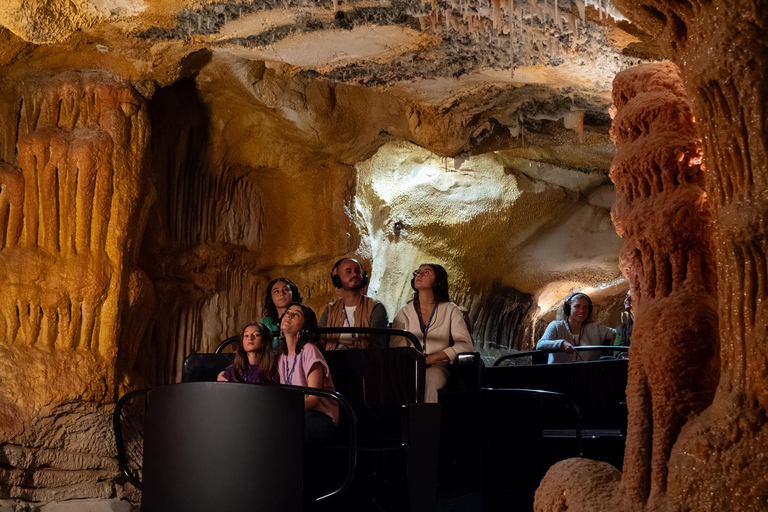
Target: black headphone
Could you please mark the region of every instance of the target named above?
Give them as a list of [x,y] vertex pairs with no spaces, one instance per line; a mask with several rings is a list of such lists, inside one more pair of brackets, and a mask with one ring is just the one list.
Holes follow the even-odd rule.
[[349,260],[354,262],[358,264],[361,269],[362,273],[361,280],[361,287],[365,288],[369,281],[369,276],[360,262],[354,258],[350,257],[346,257],[338,260],[333,266],[331,272],[331,278],[334,286],[338,289],[342,288],[342,284],[340,276],[336,273],[334,273],[339,265],[343,262]]
[[563,305],[563,311],[566,317],[569,317],[571,313],[571,307],[570,302],[574,299],[580,296],[586,297],[588,301],[588,311],[587,320],[591,315],[593,310],[593,306],[591,298],[586,294],[582,292],[577,292],[569,295],[566,298]]

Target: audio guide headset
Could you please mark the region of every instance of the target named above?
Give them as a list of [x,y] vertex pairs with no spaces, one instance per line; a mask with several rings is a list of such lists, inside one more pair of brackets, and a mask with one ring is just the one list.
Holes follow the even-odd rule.
[[346,257],[338,260],[333,266],[331,272],[331,278],[334,286],[338,289],[342,288],[342,282],[340,276],[335,272],[341,263],[348,260],[357,263],[360,268],[362,272],[361,279],[361,287],[365,288],[369,281],[369,276],[368,274],[360,262],[354,258],[350,257]]
[[587,294],[580,292],[569,294],[566,298],[563,305],[563,313],[565,314],[566,318],[570,316],[571,312],[571,301],[579,297],[585,297],[588,301],[588,311],[587,320],[591,317],[593,309],[593,304],[591,298]]

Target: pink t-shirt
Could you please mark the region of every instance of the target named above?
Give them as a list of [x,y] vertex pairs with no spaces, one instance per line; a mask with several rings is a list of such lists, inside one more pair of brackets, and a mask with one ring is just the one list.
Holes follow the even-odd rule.
[[[311,343],[307,343],[295,357],[281,354],[278,361],[278,370],[281,384],[287,384],[308,387],[308,374],[314,364],[319,362],[322,366],[323,371],[322,380],[322,389],[328,391],[335,391],[335,389],[328,366],[318,347]],[[321,397],[316,410],[330,416],[336,425],[339,417],[338,403],[330,399]],[[287,382],[290,374],[291,382]]]

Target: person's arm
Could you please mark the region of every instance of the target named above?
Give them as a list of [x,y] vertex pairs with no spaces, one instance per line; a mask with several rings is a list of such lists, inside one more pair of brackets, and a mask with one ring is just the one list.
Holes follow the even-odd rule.
[[[370,326],[374,328],[387,328],[388,320],[386,309],[383,303],[377,302],[371,311]],[[387,335],[374,334],[369,337],[369,348],[387,348],[389,339]]]
[[612,345],[614,340],[616,336],[616,329],[600,325],[601,340],[600,344],[605,345]]
[[450,310],[450,336],[453,340],[454,344],[441,352],[445,354],[445,357],[438,355],[436,361],[445,360],[446,358],[452,362],[454,361],[459,353],[473,352],[474,348],[470,333],[467,328],[463,315],[458,307],[453,304],[449,304]]
[[225,375],[226,373],[227,372],[223,371],[219,373],[217,377],[217,381],[222,382],[228,382],[228,380]]
[[330,305],[327,305],[324,310],[318,322],[318,326],[321,327],[327,327],[327,322],[329,309]]
[[[407,330],[406,325],[406,319],[405,306],[398,311],[392,323],[392,328],[395,329]],[[406,338],[402,336],[392,336],[390,339],[390,347],[405,347],[410,346]]]
[[[307,376],[307,387],[322,389],[322,384],[324,368],[322,364],[317,360],[311,367]],[[314,409],[320,404],[320,397],[315,395],[305,395],[305,409]]]
[[561,350],[567,352],[573,352],[573,345],[569,342],[563,339],[557,339],[557,321],[552,321],[548,326],[541,339],[539,339],[536,345],[536,350]]

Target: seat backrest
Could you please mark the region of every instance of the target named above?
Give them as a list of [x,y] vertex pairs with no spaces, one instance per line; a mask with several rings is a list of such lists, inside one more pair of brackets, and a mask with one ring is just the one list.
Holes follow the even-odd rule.
[[182,370],[182,382],[195,382],[216,381],[218,374],[231,364],[234,357],[234,353],[226,354],[194,354],[187,356],[184,362]]
[[487,368],[488,387],[499,388],[535,389],[558,392],[568,395],[580,408],[585,427],[615,428],[624,429],[626,424],[626,415],[625,411],[628,359],[616,359],[573,363],[526,366],[500,366]]
[[324,354],[330,369],[336,390],[348,399],[356,413],[362,408],[408,404],[423,402],[425,365],[423,356],[411,347],[398,348],[330,351]]

